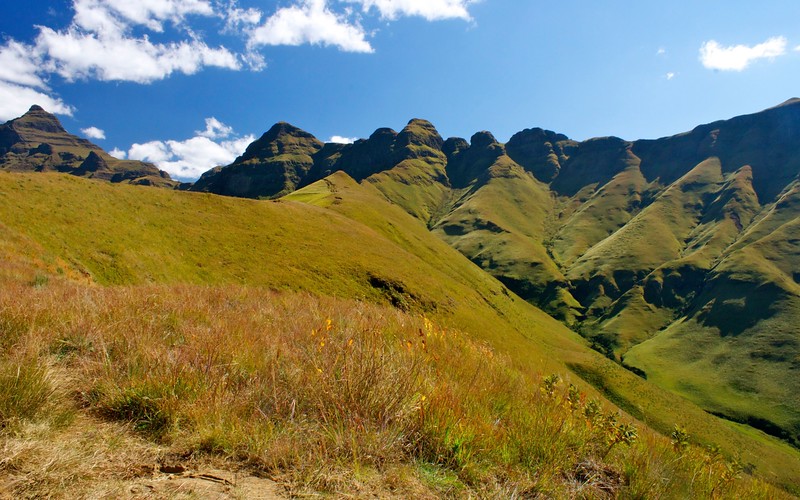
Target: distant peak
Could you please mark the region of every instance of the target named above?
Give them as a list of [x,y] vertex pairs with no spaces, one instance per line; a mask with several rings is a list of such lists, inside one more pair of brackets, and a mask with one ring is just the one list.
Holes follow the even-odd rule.
[[318,141],[312,134],[293,125],[287,122],[281,121],[273,125],[267,132],[263,134],[259,141],[264,142],[271,142],[278,141],[287,136],[306,140],[311,143],[318,144],[319,147],[322,147],[322,142]]
[[276,123],[268,130],[266,134],[270,136],[289,135],[312,135],[303,130],[285,121],[281,121]]
[[782,103],[774,107],[777,108],[794,105],[800,103],[800,98],[796,97],[791,97],[793,98],[788,99]]
[[324,144],[311,134],[287,122],[282,121],[276,123],[258,139],[249,145],[240,159],[245,160],[253,158],[267,158],[282,154],[298,154],[311,155],[323,148]]
[[432,123],[424,119],[414,118],[408,122],[407,126],[398,135],[398,145],[402,147],[408,145],[422,145],[427,146],[435,150],[441,151],[443,140],[438,132]]
[[55,133],[67,133],[56,116],[48,112],[39,105],[32,105],[28,111],[23,116],[11,121],[15,123],[15,128],[26,128],[41,131]]
[[485,148],[493,144],[497,143],[496,139],[491,132],[487,131],[481,131],[474,133],[470,140],[471,147]]
[[383,127],[377,129],[370,135],[369,139],[384,137],[393,137],[397,135],[397,132],[390,128]]
[[429,121],[424,119],[416,118],[412,118],[408,123],[407,125],[410,126],[414,125],[433,128],[433,124]]

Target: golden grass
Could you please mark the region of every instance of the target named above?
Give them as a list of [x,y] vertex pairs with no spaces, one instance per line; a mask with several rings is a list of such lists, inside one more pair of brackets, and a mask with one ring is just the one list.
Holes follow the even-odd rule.
[[693,447],[673,446],[668,439],[636,426],[557,376],[521,371],[505,356],[455,330],[442,328],[424,317],[361,302],[241,287],[153,286],[100,288],[53,281],[44,286],[8,285],[0,289],[3,366],[31,366],[26,383],[3,382],[2,405],[30,392],[47,396],[40,403],[2,421],[15,422],[0,433],[0,485],[11,496],[80,496],[145,473],[136,468],[166,455],[188,461],[204,457],[279,479],[293,492],[418,497],[480,497],[543,496],[601,498],[614,496],[773,497],[781,493],[747,476],[720,457]]

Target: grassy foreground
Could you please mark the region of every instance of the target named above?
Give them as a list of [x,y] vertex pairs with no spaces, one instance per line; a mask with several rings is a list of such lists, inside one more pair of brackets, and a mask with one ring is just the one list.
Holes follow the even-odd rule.
[[[227,467],[276,478],[293,494],[318,493],[419,497],[571,497],[780,498],[783,493],[744,474],[740,465],[690,444],[678,429],[670,440],[637,425],[555,375],[519,370],[502,354],[456,330],[440,327],[424,316],[361,302],[234,286],[215,287],[185,286],[90,287],[54,280],[46,283],[8,284],[0,289],[0,486],[12,497],[119,495],[125,480],[150,473],[142,464],[164,456],[180,461],[217,459]],[[77,434],[80,446],[68,450],[58,444]],[[102,425],[118,425],[111,445]]]

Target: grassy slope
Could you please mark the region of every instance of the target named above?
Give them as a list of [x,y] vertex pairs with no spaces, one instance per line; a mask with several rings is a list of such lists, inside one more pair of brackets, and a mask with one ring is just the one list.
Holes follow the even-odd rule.
[[[521,299],[505,295],[502,286],[441,241],[431,236],[424,225],[400,208],[383,201],[378,193],[340,174],[292,195],[295,199],[315,200],[329,209],[289,201],[262,202],[128,186],[118,186],[65,176],[44,174],[22,175],[2,174],[0,180],[0,220],[25,241],[34,240],[49,258],[60,258],[71,268],[87,271],[102,283],[245,283],[346,297],[388,301],[401,300],[415,310],[426,310],[442,324],[457,327],[509,355],[514,366],[528,373],[563,372],[567,364],[599,387],[615,403],[664,433],[678,422],[702,442],[715,443],[732,456],[740,452],[743,463],[751,463],[766,476],[788,485],[800,477],[800,461],[796,452],[764,436],[755,441],[677,397],[656,388],[585,348],[580,338]],[[379,288],[370,285],[370,277],[378,278]]]
[[540,294],[551,281],[564,281],[563,276],[548,254],[542,242],[546,239],[547,222],[551,215],[553,202],[546,186],[538,182],[506,156],[500,156],[490,168],[485,183],[479,183],[457,207],[437,223],[434,233],[496,277],[521,283],[528,282],[538,293],[532,293],[530,298]]
[[[705,190],[716,185],[721,178],[719,161],[710,160],[700,164],[663,192],[657,199],[638,214],[626,225],[585,252],[569,270],[568,277],[574,281],[588,281],[600,274],[612,283],[619,277],[627,280],[632,276],[643,277],[663,263],[680,257],[687,238],[695,224]],[[599,300],[601,308],[606,303]]]
[[226,487],[227,497],[247,498],[267,485],[263,479],[247,492],[253,474],[277,479],[287,493],[388,498],[440,498],[540,496],[559,498],[715,497],[780,498],[789,496],[739,474],[721,456],[632,427],[626,419],[570,385],[514,369],[505,354],[456,330],[443,328],[425,317],[363,302],[238,286],[157,285],[88,287],[56,280],[42,286],[10,283],[0,289],[0,445],[4,452],[0,472],[0,495],[31,498],[94,497],[132,498],[212,495],[201,471],[213,467],[205,478]]
[[[516,330],[535,341],[535,350],[544,353],[545,357],[532,359],[528,350],[513,350],[509,353],[516,362],[531,369],[544,369],[546,361],[562,361],[603,392],[612,401],[661,432],[668,433],[676,422],[689,428],[691,434],[708,444],[714,443],[731,453],[741,454],[742,460],[756,465],[756,469],[786,484],[794,484],[796,475],[800,470],[800,454],[788,446],[758,432],[758,439],[753,439],[752,434],[713,417],[686,401],[643,381],[617,365],[586,350],[573,333],[554,323],[533,323],[529,320],[535,309],[517,299],[509,303],[502,300],[493,303],[493,308],[503,313],[499,324],[494,314],[488,323],[468,323],[457,325],[492,342],[498,341],[492,332]],[[453,262],[458,262],[459,256],[440,242],[426,237],[427,231],[420,222],[410,217],[402,210],[380,199],[366,186],[360,186],[346,176],[339,173],[289,195],[290,199],[318,204],[343,213],[369,225],[417,254],[437,268],[453,274],[454,279],[467,279],[468,286],[473,287],[483,279],[466,268],[453,268]]]
[[[688,397],[711,410],[741,421],[754,417],[781,427],[795,440],[800,433],[800,404],[796,397],[800,390],[797,373],[800,368],[800,345],[796,338],[796,323],[800,306],[800,287],[796,282],[796,265],[800,252],[796,236],[800,223],[792,215],[796,196],[795,189],[790,189],[783,198],[745,232],[715,267],[706,292],[698,298],[699,307],[651,340],[635,347],[625,358],[627,363],[646,370],[650,379]],[[720,329],[734,334],[720,336]],[[715,377],[707,376],[713,370]]]
[[610,182],[599,189],[575,211],[565,218],[554,239],[553,248],[554,253],[561,264],[567,266],[572,264],[589,249],[629,222],[642,202],[642,195],[648,184],[637,167],[631,167],[616,175]]

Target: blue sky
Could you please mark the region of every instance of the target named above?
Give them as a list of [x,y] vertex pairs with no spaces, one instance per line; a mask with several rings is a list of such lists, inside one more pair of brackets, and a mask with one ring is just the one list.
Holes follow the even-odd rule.
[[450,0],[6,0],[0,22],[0,121],[22,115],[34,102],[57,114],[69,131],[87,137],[116,155],[153,161],[177,178],[190,179],[216,164],[226,164],[276,121],[289,121],[324,140],[366,137],[378,127],[402,128],[413,116],[431,120],[443,136],[469,137],[478,130],[490,130],[502,142],[523,128],[544,127],[580,140],[610,134],[629,139],[661,137],[689,130],[695,125],[764,109],[800,94],[800,1],[761,2],[720,0],[657,2],[626,1]]

